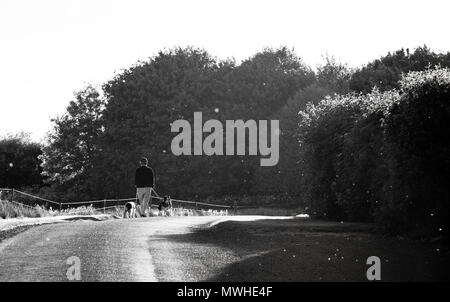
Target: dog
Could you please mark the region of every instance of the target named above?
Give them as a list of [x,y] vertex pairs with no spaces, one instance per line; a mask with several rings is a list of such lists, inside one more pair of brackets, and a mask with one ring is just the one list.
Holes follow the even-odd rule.
[[164,196],[162,201],[159,203],[158,208],[159,212],[158,215],[161,216],[172,216],[172,202],[170,196],[166,195],[167,196]]
[[136,218],[136,203],[134,202],[127,202],[125,205],[124,213],[123,214],[123,218]]
[[2,190],[0,190],[0,201],[4,201],[8,200],[6,198],[6,192]]

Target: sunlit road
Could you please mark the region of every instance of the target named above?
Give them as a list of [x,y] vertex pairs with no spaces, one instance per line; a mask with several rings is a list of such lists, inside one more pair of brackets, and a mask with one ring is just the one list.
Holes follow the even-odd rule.
[[94,221],[80,221],[35,227],[0,243],[0,281],[68,281],[67,272],[74,263],[67,263],[68,258],[75,256],[81,260],[81,281],[202,281],[219,273],[222,268],[236,260],[231,253],[219,247],[213,246],[199,250],[197,246],[188,242],[166,240],[167,236],[182,236],[190,232],[196,227],[206,227],[227,218],[206,216],[207,217],[158,217],[120,220]]

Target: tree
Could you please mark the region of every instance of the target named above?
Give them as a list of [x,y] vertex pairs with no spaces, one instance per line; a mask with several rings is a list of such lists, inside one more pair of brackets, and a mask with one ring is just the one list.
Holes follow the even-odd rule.
[[232,61],[219,64],[205,51],[192,48],[179,48],[160,53],[147,62],[143,62],[121,73],[103,86],[108,102],[104,113],[105,131],[100,141],[101,151],[99,165],[96,170],[96,177],[103,180],[103,195],[112,197],[123,196],[128,197],[134,193],[133,174],[139,159],[143,154],[150,159],[150,163],[156,172],[158,191],[170,190],[172,195],[184,190],[184,196],[192,194],[199,189],[189,185],[195,180],[206,180],[205,167],[198,158],[191,156],[176,157],[171,151],[171,140],[174,135],[171,131],[171,123],[180,118],[193,122],[193,112],[202,110],[205,119],[215,115],[214,108],[222,108],[220,93],[224,89],[221,83],[223,74],[233,67]]
[[104,90],[108,101],[105,112],[105,132],[101,140],[101,159],[102,163],[96,171],[107,174],[97,176],[105,180],[105,193],[114,196],[130,196],[133,192],[133,175],[136,161],[143,155],[149,156],[158,178],[157,184],[160,191],[183,196],[201,196],[222,195],[231,193],[246,194],[252,189],[249,185],[255,169],[259,167],[257,159],[249,156],[219,157],[174,156],[170,150],[171,140],[174,135],[170,131],[170,123],[178,119],[185,119],[193,123],[194,111],[202,111],[204,120],[217,119],[223,122],[228,119],[268,119],[300,88],[308,86],[314,79],[314,74],[290,51],[285,48],[275,50],[267,49],[238,65],[232,60],[220,61],[214,58],[204,50],[192,48],[178,48],[164,52],[121,73],[116,78],[104,85]]
[[265,119],[271,116],[285,105],[289,99],[293,97],[298,90],[307,87],[315,82],[315,73],[292,51],[285,47],[277,49],[267,48],[248,59],[243,61],[240,65],[235,68],[229,76],[229,93],[228,101],[238,105],[238,112],[232,114],[235,116],[237,114],[243,118]]
[[49,178],[49,182],[55,186],[60,190],[69,190],[72,194],[76,194],[77,198],[81,196],[89,196],[93,189],[94,184],[89,183],[89,174],[93,168],[95,158],[100,151],[98,148],[98,139],[103,130],[102,114],[104,109],[105,103],[96,89],[93,86],[90,85],[75,94],[75,98],[69,105],[65,114],[59,117],[52,119],[53,125],[53,130],[48,136],[48,142],[44,149],[43,159],[44,161],[43,165],[45,173]]
[[424,70],[428,67],[438,66],[445,67],[450,67],[450,53],[435,53],[426,46],[415,48],[414,52],[410,53],[409,49],[401,49],[387,55],[370,63],[354,72],[350,81],[350,89],[354,91],[368,93],[376,86],[382,91],[399,88],[399,83],[402,73],[406,73],[410,71],[419,71]]
[[280,138],[280,160],[278,165],[274,167],[262,169],[258,169],[255,176],[254,182],[254,191],[260,194],[271,194],[275,193],[279,194],[283,193],[299,199],[302,189],[299,185],[301,181],[301,175],[299,172],[299,164],[300,160],[298,131],[299,123],[299,111],[306,109],[308,104],[313,104],[317,105],[321,100],[336,93],[344,93],[348,92],[348,84],[351,74],[351,70],[345,65],[338,62],[332,57],[325,57],[325,64],[319,65],[315,81],[306,87],[301,87],[272,117],[279,120],[281,129]]
[[42,170],[40,156],[42,154],[41,145],[31,141],[28,135],[22,133],[14,136],[6,136],[0,140],[0,188],[14,188],[18,189],[30,186],[41,186],[43,183],[43,178],[41,175]]
[[336,61],[336,59],[332,56],[327,56],[324,58],[325,64],[319,65],[317,69],[317,86],[328,90],[331,92],[339,94],[344,94],[349,92],[349,84],[352,74],[352,70],[345,64]]

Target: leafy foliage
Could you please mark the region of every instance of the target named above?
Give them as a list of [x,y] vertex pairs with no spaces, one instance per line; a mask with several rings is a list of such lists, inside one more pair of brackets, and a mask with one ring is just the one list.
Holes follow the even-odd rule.
[[449,190],[446,181],[450,166],[449,152],[450,85],[450,71],[446,69],[434,69],[421,72],[410,72],[400,81],[400,90],[380,92],[376,89],[369,94],[351,94],[326,98],[317,105],[310,105],[301,113],[300,132],[300,149],[301,157],[300,172],[302,176],[302,197],[316,216],[357,221],[376,221],[387,230],[394,233],[414,232],[418,235],[441,235],[441,231],[447,229]]
[[431,234],[438,236],[442,234],[448,235],[449,208],[450,192],[448,184],[448,178],[450,171],[450,69],[432,69],[421,72],[412,72],[402,79],[400,86],[403,93],[399,102],[394,104],[390,109],[386,122],[386,136],[387,144],[390,155],[388,166],[390,176],[386,185],[386,199],[380,212],[378,218],[385,223],[390,223],[385,217],[394,217],[394,221],[400,221],[400,224],[387,224],[388,229],[396,233],[412,227],[418,235]]
[[249,184],[255,169],[255,159],[248,156],[227,158],[221,157],[198,157],[192,156],[176,157],[170,151],[170,146],[173,135],[170,131],[170,123],[178,119],[185,119],[193,123],[193,113],[200,110],[203,114],[203,119],[218,119],[224,123],[228,119],[266,119],[285,104],[289,98],[293,96],[298,89],[308,86],[314,79],[314,73],[302,63],[300,59],[284,47],[278,50],[266,49],[237,66],[233,61],[219,61],[201,49],[189,48],[170,50],[159,54],[148,61],[128,69],[103,86],[108,102],[104,114],[105,132],[100,142],[101,151],[97,177],[104,182],[102,196],[129,196],[133,191],[132,176],[138,160],[143,154],[148,156],[157,175],[157,184],[160,191],[183,196],[205,196],[226,194],[232,191],[241,194],[249,193]]
[[427,68],[436,66],[445,67],[450,67],[450,52],[437,54],[431,51],[427,46],[415,48],[414,52],[410,53],[409,49],[402,49],[389,54],[368,64],[355,72],[352,76],[349,85],[350,89],[357,92],[363,92],[367,93],[371,91],[373,87],[377,87],[382,91],[399,88],[399,82],[403,73],[411,71],[422,71]]
[[42,185],[44,179],[41,174],[42,170],[41,163],[39,157],[42,153],[40,144],[32,142],[26,134],[20,134],[15,136],[9,136],[5,137],[0,140],[0,188],[17,188],[25,186]]
[[305,109],[308,103],[315,104],[326,97],[338,93],[348,92],[348,82],[350,75],[350,71],[347,66],[338,62],[332,57],[326,57],[324,65],[319,66],[315,80],[312,84],[297,91],[294,96],[289,99],[285,105],[272,115],[272,118],[280,121],[280,162],[274,167],[267,167],[256,171],[253,181],[253,194],[260,194],[269,195],[275,193],[279,195],[280,203],[285,197],[282,195],[287,195],[293,198],[297,199],[297,203],[301,204],[302,202],[300,198],[302,189],[299,185],[301,178],[299,171],[299,164],[301,160],[301,155],[299,151],[298,134],[299,136],[298,115],[299,111]]
[[48,143],[43,149],[43,167],[50,183],[54,184],[56,190],[66,192],[66,197],[88,197],[95,189],[92,184],[88,182],[89,173],[93,170],[94,160],[97,155],[99,150],[98,139],[103,130],[102,114],[104,109],[104,101],[100,96],[99,92],[92,86],[87,86],[84,90],[80,91],[75,94],[75,100],[71,101],[67,109],[67,113],[52,120],[54,124],[53,130],[48,137]]

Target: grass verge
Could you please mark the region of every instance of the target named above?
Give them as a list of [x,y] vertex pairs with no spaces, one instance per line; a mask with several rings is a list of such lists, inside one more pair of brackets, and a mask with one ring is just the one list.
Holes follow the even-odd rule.
[[[69,208],[61,210],[56,210],[52,208],[47,209],[38,205],[34,207],[27,206],[16,203],[12,203],[8,201],[0,201],[0,218],[4,219],[29,217],[30,218],[75,215],[93,215],[101,213],[108,214],[117,217],[122,217],[123,213],[123,206],[111,207],[103,210],[95,208],[91,205],[87,206],[82,206],[74,208]],[[227,215],[228,211],[214,210],[198,210],[183,208],[173,208],[172,215],[175,216],[206,216],[215,215],[220,216]],[[156,209],[152,209],[149,216],[159,216],[165,214],[160,212]]]

